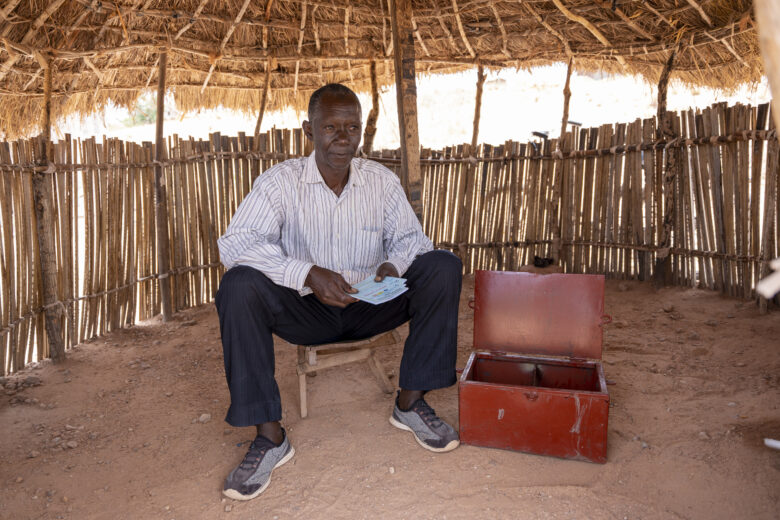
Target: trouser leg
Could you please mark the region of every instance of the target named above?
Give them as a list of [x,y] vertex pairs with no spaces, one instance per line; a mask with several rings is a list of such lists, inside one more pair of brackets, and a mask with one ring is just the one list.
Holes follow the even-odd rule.
[[215,301],[219,315],[226,376],[231,396],[231,403],[225,421],[234,426],[248,426],[281,419],[281,402],[278,387],[274,376],[275,362],[272,332],[295,344],[311,344],[327,342],[339,338],[339,313],[333,308],[322,304],[312,296],[302,297],[295,291],[275,284],[259,271],[245,266],[236,266],[223,275]]
[[457,351],[458,308],[462,279],[461,260],[448,251],[433,251],[417,257],[404,275],[409,290],[401,296],[384,304],[376,306],[362,302],[351,304],[342,312],[346,335],[353,338],[365,338],[394,328],[410,320],[408,337],[405,344],[400,370],[399,387],[408,390],[432,390],[452,385],[456,382],[455,366]]

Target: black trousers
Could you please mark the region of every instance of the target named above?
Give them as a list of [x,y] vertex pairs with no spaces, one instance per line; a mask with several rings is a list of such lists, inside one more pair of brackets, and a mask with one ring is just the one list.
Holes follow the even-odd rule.
[[274,375],[275,363],[272,332],[293,344],[313,345],[343,340],[363,339],[393,329],[410,320],[409,335],[405,344],[400,368],[399,387],[409,390],[431,390],[450,386],[456,382],[455,367],[457,344],[458,305],[461,288],[461,260],[448,251],[432,251],[416,258],[405,274],[409,291],[394,299],[379,306],[357,301],[343,309],[322,304],[313,294],[301,297],[297,291],[275,284],[259,271],[247,266],[236,266],[225,273],[216,296],[216,304],[219,315],[226,376],[232,400],[225,421],[234,426],[248,426],[281,419],[281,399]]

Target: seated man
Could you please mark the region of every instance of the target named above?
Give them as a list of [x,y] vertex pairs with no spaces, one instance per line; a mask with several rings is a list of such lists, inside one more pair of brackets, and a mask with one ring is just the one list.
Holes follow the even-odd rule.
[[[282,414],[279,390],[274,377],[275,363],[272,332],[293,344],[318,344],[371,337],[411,321],[401,361],[398,392],[390,421],[393,426],[411,432],[422,447],[435,452],[451,451],[460,444],[457,432],[438,417],[423,398],[424,392],[454,385],[459,296],[461,288],[461,261],[447,251],[434,251],[410,206],[396,174],[376,162],[354,157],[361,138],[361,106],[355,93],[341,84],[329,84],[316,91],[309,100],[308,119],[302,126],[306,137],[313,141],[315,151],[309,157],[287,160],[260,174],[218,243],[222,261],[227,269],[215,298],[220,321],[226,376],[232,400],[225,421],[236,427],[256,425],[258,433],[243,461],[228,475],[222,492],[232,499],[249,500],[266,489],[273,469],[287,462],[295,453],[280,422]],[[405,276],[409,291],[390,301],[376,306],[353,298],[351,285],[373,274],[378,281],[387,276]]]

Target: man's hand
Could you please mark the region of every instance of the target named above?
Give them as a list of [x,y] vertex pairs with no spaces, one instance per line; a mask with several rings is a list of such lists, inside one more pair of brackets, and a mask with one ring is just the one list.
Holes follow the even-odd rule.
[[347,294],[359,292],[348,284],[340,274],[330,270],[317,266],[313,266],[309,272],[305,281],[305,285],[312,289],[315,296],[324,304],[343,308],[351,303],[359,301]]
[[386,276],[399,277],[399,275],[395,267],[392,263],[386,262],[378,267],[376,272],[375,281],[379,282],[383,281]]

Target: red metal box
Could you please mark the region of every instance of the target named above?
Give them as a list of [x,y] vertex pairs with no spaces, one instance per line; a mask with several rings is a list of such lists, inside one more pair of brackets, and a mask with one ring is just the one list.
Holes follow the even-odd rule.
[[601,361],[604,317],[604,277],[600,275],[554,274],[542,275],[514,272],[477,271],[475,279],[474,349],[459,380],[459,406],[460,438],[463,443],[601,463],[606,462],[609,397]]

